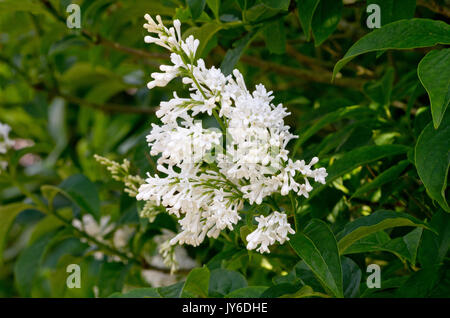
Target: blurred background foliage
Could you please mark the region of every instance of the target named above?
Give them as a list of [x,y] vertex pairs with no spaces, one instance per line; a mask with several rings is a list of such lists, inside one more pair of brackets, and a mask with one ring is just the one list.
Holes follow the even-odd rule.
[[[198,296],[390,297],[448,297],[450,289],[449,257],[450,223],[446,198],[449,157],[449,115],[444,113],[449,101],[450,42],[449,1],[362,0],[185,0],[0,0],[0,122],[11,125],[16,150],[8,155],[9,169],[0,173],[0,295],[4,297],[22,296],[45,297],[141,296],[156,297]],[[265,256],[245,250],[246,219],[239,223],[238,230],[194,248],[186,246],[178,251],[181,269],[172,276],[158,257],[157,246],[166,233],[178,231],[176,221],[163,212],[151,223],[138,217],[139,206],[92,156],[98,154],[119,161],[126,157],[132,164],[132,172],[144,177],[146,172],[155,173],[155,159],[150,156],[145,139],[160,101],[170,99],[172,91],[182,88],[181,80],[150,91],[145,87],[150,75],[169,59],[164,51],[144,43],[143,14],[161,15],[166,23],[180,18],[186,36],[193,33],[201,42],[199,52],[209,66],[217,65],[226,73],[238,66],[250,87],[262,82],[292,114],[285,120],[300,137],[289,145],[292,157],[308,160],[317,155],[329,173],[326,186],[317,188],[309,199],[295,198],[295,209],[302,235],[315,241],[307,230],[316,225],[333,238],[319,237],[318,249],[333,272],[330,276],[311,265],[315,262],[303,254],[300,236]],[[382,267],[382,288],[368,290],[366,266],[374,262]],[[66,287],[67,264],[80,264],[82,273],[81,289],[70,289]],[[366,5],[374,3],[381,6],[381,30],[368,30]],[[73,2],[81,7],[81,29],[66,27],[67,6]],[[288,197],[278,197],[277,204],[286,211],[292,210]],[[333,68],[345,55],[356,58],[337,68],[332,82]],[[327,256],[339,246],[337,262]]]

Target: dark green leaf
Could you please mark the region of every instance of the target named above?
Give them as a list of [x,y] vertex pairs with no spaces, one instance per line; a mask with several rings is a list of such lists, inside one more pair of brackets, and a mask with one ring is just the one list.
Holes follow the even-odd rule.
[[262,30],[263,37],[267,47],[271,53],[277,54],[281,54],[285,53],[286,43],[285,27],[282,20],[278,20],[267,24]]
[[383,107],[388,107],[390,103],[393,83],[394,81],[394,68],[389,68],[386,72],[382,79],[378,81],[366,83],[364,86],[364,91],[374,102]]
[[315,11],[320,0],[297,0],[298,15],[299,15],[300,22],[302,26],[303,31],[308,41],[310,40],[311,28],[312,19]]
[[132,290],[125,293],[115,293],[109,296],[111,298],[161,298],[161,296],[156,288],[137,288]]
[[290,243],[292,247],[313,272],[326,290],[330,291],[335,297],[343,297],[342,272],[340,259],[338,251],[336,239],[326,223],[317,219],[313,219],[305,228],[303,232],[298,232],[291,238]]
[[290,2],[290,0],[260,0],[263,4],[272,9],[284,10],[284,11],[288,10]]
[[400,226],[412,226],[429,228],[426,224],[405,213],[383,210],[379,210],[368,216],[361,217],[352,222],[348,223],[341,232],[337,235],[339,250],[342,255],[348,247],[362,238],[374,233],[388,228]]
[[433,128],[432,122],[427,125],[420,135],[415,148],[415,164],[419,175],[426,189],[429,196],[434,200],[436,200],[445,211],[450,212],[450,208],[447,202],[445,193],[447,186],[447,179],[450,163],[450,112],[447,112],[440,126],[437,130]]
[[29,209],[34,207],[28,204],[20,203],[13,203],[8,205],[0,206],[0,221],[1,219],[0,226],[0,266],[3,262],[3,252],[6,242],[8,232],[13,222],[18,214],[24,210]]
[[431,267],[442,263],[446,255],[450,245],[450,215],[442,210],[433,215],[429,225],[436,229],[437,233],[426,231],[423,234],[418,253],[418,258],[419,262],[422,267]]
[[187,0],[187,3],[192,15],[193,20],[194,19],[197,19],[201,14],[203,11],[205,6],[206,0]]
[[[409,148],[407,146],[399,145],[382,145],[376,146],[364,146],[346,153],[327,169],[328,175],[325,181],[329,184],[337,178],[345,174],[362,165],[387,157],[400,154],[407,152]],[[317,187],[311,192],[310,197],[317,195],[320,191],[324,189],[325,185],[322,185]]]
[[351,259],[347,257],[341,257],[342,265],[343,279],[344,297],[349,298],[359,297],[359,291],[362,274],[361,270],[355,262]]
[[450,101],[450,48],[446,49],[440,50],[434,50],[428,53],[421,61],[418,66],[418,70],[417,70],[420,81],[426,90],[429,96],[431,104],[431,113],[433,118],[434,128],[438,128],[443,118],[448,105]]
[[367,0],[367,5],[372,4],[376,4],[380,6],[381,18],[381,25],[383,26],[389,23],[399,20],[404,19],[408,19],[413,18],[416,6],[416,0]]
[[342,1],[328,0],[320,0],[319,4],[314,12],[314,14],[311,25],[315,41],[315,46],[320,46],[335,30],[341,18],[342,14],[343,5]]
[[437,21],[426,19],[413,19],[397,21],[389,24],[368,34],[356,42],[347,52],[343,58],[336,63],[333,73],[333,79],[344,65],[357,56],[366,53],[376,51],[391,49],[410,49],[418,47],[424,47],[433,46],[437,44],[450,44],[450,26],[442,21]]
[[243,38],[236,42],[236,43],[234,47],[228,50],[221,64],[220,68],[222,72],[226,75],[230,75],[233,70],[240,57],[245,49],[249,44],[251,40],[255,34],[254,32],[248,32]]
[[398,164],[391,167],[384,171],[375,178],[370,182],[365,184],[356,191],[351,197],[356,197],[362,194],[378,188],[385,184],[393,181],[397,179],[400,174],[404,171],[406,167],[410,164],[408,160],[402,160]]
[[262,294],[269,287],[265,286],[253,286],[249,287],[246,287],[235,290],[224,297],[229,298],[259,298]]
[[[41,259],[47,245],[53,237],[53,233],[49,233],[42,237],[34,243],[23,250],[14,266],[14,273],[15,279],[18,289],[20,293],[23,297],[27,297],[31,296],[31,292],[32,288],[33,280],[40,267],[39,267]],[[64,280],[61,284],[65,284]]]
[[186,297],[190,298],[195,297],[202,297],[204,298],[208,296],[209,283],[210,277],[210,273],[208,268],[205,266],[201,268],[196,268],[191,271],[187,277],[184,285],[182,290],[181,297]]
[[238,272],[225,269],[216,269],[211,272],[209,284],[209,297],[222,297],[232,292],[237,289],[247,287],[247,283],[244,277]]

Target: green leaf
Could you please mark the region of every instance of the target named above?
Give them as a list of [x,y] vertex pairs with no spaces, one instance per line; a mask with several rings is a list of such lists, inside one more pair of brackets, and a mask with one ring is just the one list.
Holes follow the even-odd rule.
[[206,0],[187,0],[187,4],[191,12],[192,17],[193,19],[197,19],[200,16],[204,9],[205,8]]
[[286,45],[286,39],[285,28],[282,20],[280,19],[270,23],[269,23],[262,29],[262,33],[266,46],[271,53],[277,54],[281,54],[285,53]]
[[438,266],[432,266],[434,267],[426,268],[422,269],[417,272],[413,273],[410,277],[396,292],[396,297],[409,298],[416,298],[414,297],[422,298],[427,297],[439,279],[439,277],[444,269]]
[[390,103],[392,90],[394,79],[394,69],[390,66],[381,80],[373,82],[369,82],[364,85],[364,91],[374,102],[383,107],[388,107]]
[[[392,253],[398,257],[403,261],[408,260],[411,264],[415,265],[419,243],[422,236],[423,228],[418,227],[403,237],[399,237],[391,240],[388,234],[383,231],[373,233],[361,239],[354,243],[342,253],[346,255],[351,254],[372,252],[376,252],[380,251]],[[430,230],[425,233],[432,233]]]
[[213,13],[216,18],[220,17],[219,16],[220,2],[220,0],[206,0],[206,2],[209,7]]
[[319,46],[333,33],[337,26],[341,18],[342,14],[343,5],[342,1],[328,0],[321,0],[315,10],[311,25],[315,41],[315,46]]
[[305,131],[300,133],[299,137],[296,142],[293,149],[293,154],[296,154],[300,146],[306,142],[310,138],[323,127],[329,124],[345,118],[361,117],[369,115],[373,115],[376,113],[374,111],[366,107],[356,106],[348,106],[330,113],[329,113],[322,117],[316,122],[308,127]]
[[284,295],[294,294],[299,290],[302,285],[299,281],[295,283],[287,282],[289,283],[283,283],[277,284],[268,288],[260,297],[263,298],[276,298],[280,297]]
[[352,198],[358,196],[362,194],[378,188],[385,184],[393,181],[397,179],[400,174],[404,171],[406,167],[410,164],[408,160],[402,160],[398,164],[391,167],[384,171],[380,174],[372,181],[365,184],[361,187],[357,189],[357,190],[352,196]]
[[444,212],[441,210],[434,214],[429,225],[436,229],[437,233],[434,233],[430,231],[424,231],[418,252],[418,258],[419,262],[422,267],[432,267],[435,265],[441,264],[447,254],[450,244],[450,214]]
[[367,5],[372,4],[376,4],[380,6],[381,18],[381,25],[383,26],[389,23],[399,20],[404,19],[408,19],[413,18],[416,6],[416,0],[367,0]]
[[253,286],[249,287],[246,287],[235,290],[224,297],[228,298],[259,298],[266,289],[267,291],[268,287],[266,286]]
[[393,239],[388,242],[384,244],[380,250],[383,250],[391,252],[399,256],[408,260],[411,264],[415,265],[417,254],[418,247],[422,236],[423,228],[416,228],[405,236]]
[[[45,250],[47,245],[53,237],[53,233],[49,233],[42,237],[34,243],[23,250],[15,264],[14,269],[14,275],[17,287],[20,293],[23,297],[27,297],[31,296],[32,285],[35,276],[39,269],[41,258]],[[65,284],[64,280],[61,284]]]
[[343,288],[341,263],[336,240],[328,225],[322,221],[314,218],[305,228],[303,232],[298,232],[290,239],[290,244],[296,252],[303,260],[313,272],[324,288],[332,293],[335,297],[343,297]]
[[[346,153],[327,169],[328,175],[325,181],[329,184],[337,178],[345,174],[362,165],[387,157],[408,152],[409,147],[401,145],[376,145],[374,146],[363,146]],[[320,185],[313,190],[310,194],[310,198],[316,195],[325,188],[326,185]]]
[[343,255],[362,253],[370,252],[379,251],[382,246],[391,240],[389,235],[383,231],[379,231],[374,233],[373,233],[361,238],[346,249],[342,254]]
[[336,63],[333,72],[333,80],[342,67],[357,56],[365,53],[383,50],[394,49],[410,49],[420,47],[426,47],[433,46],[437,44],[450,44],[450,26],[442,21],[436,21],[428,19],[413,19],[409,20],[402,20],[391,23],[366,35],[355,43],[347,52],[343,58]]
[[429,96],[431,104],[431,111],[433,119],[434,127],[438,128],[443,118],[448,105],[450,101],[450,48],[440,50],[434,50],[428,53],[419,63],[417,72],[420,80],[427,92]]
[[187,277],[184,285],[182,290],[181,297],[185,298],[200,297],[205,298],[208,296],[208,292],[210,276],[210,270],[205,266],[201,268],[196,268],[191,271]]
[[115,293],[109,296],[109,298],[161,298],[161,296],[156,288],[137,288],[132,290],[125,293]]
[[447,179],[450,163],[450,112],[447,112],[440,126],[437,130],[433,128],[432,123],[429,123],[424,129],[418,139],[415,149],[415,163],[419,176],[425,187],[429,196],[434,200],[436,200],[445,211],[450,212],[450,208],[447,203],[445,193],[447,185]]
[[337,235],[339,251],[341,255],[345,252],[348,247],[362,238],[379,231],[389,228],[401,226],[411,226],[429,228],[426,224],[405,213],[383,210],[379,210],[368,216],[361,217],[347,224],[341,232]]
[[60,193],[69,199],[83,210],[92,215],[98,220],[100,216],[100,201],[97,189],[96,187],[88,178],[81,174],[77,174],[71,176],[65,180],[57,187],[49,185],[45,185],[41,187],[41,191],[51,205],[56,194]]
[[256,33],[254,32],[249,32],[241,39],[235,43],[234,47],[228,50],[221,64],[220,69],[226,75],[230,75],[233,70],[240,57],[245,49],[249,44]]
[[355,262],[351,259],[347,257],[342,257],[341,260],[342,263],[343,279],[344,297],[351,298],[358,297],[359,293],[360,284],[362,276],[361,270]]
[[48,13],[42,5],[36,1],[30,0],[23,0],[19,1],[15,0],[1,0],[0,3],[0,12],[5,13],[7,12],[22,11],[28,12],[32,14],[43,14]]
[[193,36],[200,41],[199,45],[196,52],[196,57],[203,57],[206,52],[206,49],[208,44],[216,33],[222,28],[221,24],[220,24],[214,22],[204,23],[201,27],[193,27],[187,30],[183,35],[183,37],[187,37],[192,34]]
[[301,25],[304,33],[307,39],[308,42],[310,39],[311,31],[310,33],[312,20],[315,11],[320,1],[321,0],[298,0],[296,1],[297,3],[298,13]]
[[99,290],[99,297],[106,297],[116,292],[121,292],[127,275],[131,267],[131,263],[126,265],[122,263],[118,262],[104,262],[101,267],[100,272],[98,284]]
[[18,214],[24,210],[33,208],[33,206],[27,204],[21,203],[13,203],[8,205],[0,206],[0,263],[1,266],[3,262],[3,251],[6,243],[7,235],[12,224]]
[[237,271],[233,271],[225,269],[216,269],[211,272],[209,284],[209,297],[222,297],[232,292],[237,289],[247,287],[247,283],[245,277]]
[[174,284],[173,285],[161,287],[157,289],[159,294],[164,298],[178,298],[181,296],[184,284],[186,284],[183,282],[179,282]]
[[282,10],[284,11],[288,10],[290,2],[290,0],[260,0],[264,5],[272,9]]

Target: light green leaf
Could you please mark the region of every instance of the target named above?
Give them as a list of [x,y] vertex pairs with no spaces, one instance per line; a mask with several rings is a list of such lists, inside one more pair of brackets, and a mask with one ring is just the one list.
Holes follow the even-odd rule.
[[420,80],[427,92],[429,96],[431,104],[431,110],[434,126],[437,130],[443,118],[448,105],[450,101],[450,48],[441,50],[434,50],[428,53],[419,63],[417,72]]
[[313,272],[324,288],[337,297],[343,297],[343,283],[341,263],[336,240],[328,225],[322,221],[314,218],[305,228],[303,232],[298,232],[290,239],[290,244],[296,252]]
[[343,5],[342,1],[328,0],[321,0],[318,5],[314,13],[311,25],[315,41],[315,46],[321,45],[335,30],[341,18],[342,14]]
[[361,217],[347,224],[341,232],[337,235],[339,251],[341,255],[345,253],[346,249],[359,240],[373,233],[389,228],[401,226],[411,226],[429,228],[426,224],[405,213],[383,210],[379,210],[368,216]]
[[210,270],[205,266],[201,268],[196,268],[191,271],[187,277],[184,285],[182,290],[181,297],[185,298],[200,297],[204,298],[208,297],[208,293],[210,276]]
[[394,49],[410,49],[420,47],[426,47],[433,46],[437,44],[450,44],[450,26],[442,21],[436,21],[428,19],[413,19],[409,20],[402,20],[391,23],[366,35],[355,43],[347,52],[343,58],[336,63],[333,73],[333,80],[342,67],[357,56],[365,53],[383,50]]
[[320,0],[299,0],[295,1],[297,2],[298,13],[301,25],[308,42],[310,39],[311,31],[311,25],[313,16],[318,4],[319,4]]
[[33,208],[33,206],[27,204],[21,203],[13,203],[8,205],[0,206],[0,266],[3,261],[3,251],[6,243],[7,235],[11,226],[17,215],[24,210]]
[[448,205],[445,194],[447,183],[447,179],[450,163],[450,112],[447,112],[439,128],[436,131],[430,123],[426,126],[419,137],[415,149],[415,163],[419,176],[425,187],[429,196],[434,200],[436,200],[445,211],[450,212],[450,208]]

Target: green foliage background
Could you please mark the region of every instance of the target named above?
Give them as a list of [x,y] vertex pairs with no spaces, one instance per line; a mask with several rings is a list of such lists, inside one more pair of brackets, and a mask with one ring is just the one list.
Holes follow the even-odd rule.
[[[34,146],[8,153],[9,169],[0,174],[0,296],[34,297],[259,297],[448,297],[450,293],[449,261],[450,225],[447,184],[450,142],[450,112],[446,111],[450,97],[450,26],[445,22],[450,16],[449,1],[373,0],[362,1],[310,0],[117,0],[73,1],[81,6],[81,29],[66,28],[68,0],[0,0],[0,121],[11,125],[13,138],[33,140]],[[201,40],[200,54],[209,65],[218,65],[227,74],[236,66],[243,72],[249,88],[261,82],[292,112],[287,121],[299,138],[290,143],[291,157],[309,160],[317,154],[329,174],[326,185],[316,188],[309,199],[278,197],[273,202],[297,220],[297,232],[286,245],[273,247],[270,254],[263,255],[245,250],[244,236],[255,224],[245,216],[234,231],[195,248],[186,247],[189,256],[197,261],[198,267],[190,271],[180,270],[175,276],[178,283],[166,287],[150,286],[142,277],[142,270],[168,271],[149,264],[149,257],[158,251],[154,238],[164,229],[176,231],[176,221],[163,212],[153,223],[138,218],[139,207],[93,158],[94,153],[120,161],[126,157],[133,163],[133,171],[144,177],[146,172],[155,173],[155,161],[149,154],[145,139],[159,102],[170,98],[172,90],[182,88],[181,80],[151,91],[144,86],[154,71],[169,58],[165,52],[144,44],[143,14],[161,15],[166,22],[179,18],[187,35],[192,33]],[[103,242],[73,227],[72,221],[90,213],[97,221],[108,215],[115,226]],[[373,31],[366,27],[366,5],[374,3],[381,5],[382,27]],[[83,278],[80,290],[66,288],[67,264],[80,264]],[[368,264],[381,265],[381,289],[368,289],[366,283]],[[113,245],[113,233],[125,225],[134,230],[126,246],[119,248]],[[33,153],[35,164],[22,166],[21,157]],[[100,250],[102,257],[93,257]]]

